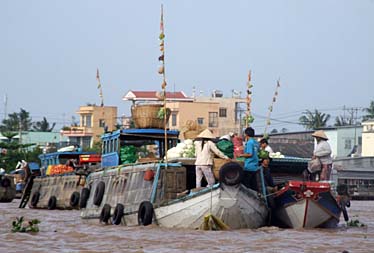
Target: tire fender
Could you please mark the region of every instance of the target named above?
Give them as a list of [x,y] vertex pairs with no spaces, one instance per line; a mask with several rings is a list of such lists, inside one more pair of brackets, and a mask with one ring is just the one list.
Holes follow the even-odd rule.
[[115,225],[119,225],[121,222],[122,218],[124,215],[124,205],[120,203],[118,203],[115,208],[114,213],[112,219],[112,223]]
[[90,194],[90,189],[88,188],[82,188],[81,193],[80,201],[79,206],[81,208],[85,208],[87,206],[87,202],[89,198]]
[[80,198],[80,193],[78,192],[73,192],[70,198],[70,206],[73,207],[73,208],[78,206]]
[[49,210],[53,210],[56,209],[57,204],[57,200],[55,196],[54,196],[50,197],[50,198],[48,202],[48,208]]
[[243,173],[243,167],[239,164],[235,162],[228,162],[228,163],[223,164],[219,171],[219,181],[224,184],[230,186],[236,185],[240,183],[242,181]]
[[32,197],[31,200],[31,205],[32,207],[36,207],[40,197],[40,192],[35,192]]
[[152,203],[148,201],[143,201],[140,205],[138,211],[138,224],[144,226],[150,225],[152,222],[154,210]]
[[103,222],[107,224],[111,216],[111,206],[109,204],[105,204],[102,209],[100,215],[100,222]]
[[100,206],[101,203],[104,195],[105,189],[105,183],[102,181],[100,181],[97,185],[95,190],[93,202],[95,205]]

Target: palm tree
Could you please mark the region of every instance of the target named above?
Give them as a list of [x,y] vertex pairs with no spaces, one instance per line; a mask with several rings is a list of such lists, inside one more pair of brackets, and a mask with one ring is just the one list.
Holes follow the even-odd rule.
[[370,119],[374,119],[374,101],[373,99],[370,103],[369,107],[368,108],[364,108],[363,111],[367,113],[367,114],[363,116],[363,121],[369,120]]
[[303,112],[304,115],[299,118],[300,123],[307,129],[313,129],[322,128],[327,126],[327,123],[330,118],[330,116],[331,115],[320,112],[319,112],[316,108],[314,112],[309,111],[311,110],[305,110],[307,111]]
[[33,128],[35,131],[44,132],[51,132],[55,126],[56,124],[57,123],[53,123],[51,127],[50,126],[49,122],[47,120],[44,116],[42,121],[38,121],[33,124]]
[[342,116],[338,116],[335,118],[335,122],[334,126],[342,126],[353,125],[354,119],[351,117],[347,119]]
[[3,131],[20,131],[18,130],[25,131],[29,131],[31,127],[32,124],[29,112],[21,108],[20,112],[16,113],[8,114],[8,119],[4,119],[2,122],[4,124],[0,126],[0,130]]

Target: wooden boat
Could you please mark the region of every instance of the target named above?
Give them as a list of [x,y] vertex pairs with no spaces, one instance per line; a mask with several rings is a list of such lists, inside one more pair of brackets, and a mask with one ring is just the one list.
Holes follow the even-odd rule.
[[280,224],[282,226],[292,228],[333,228],[337,226],[339,222],[342,212],[346,221],[349,219],[346,208],[350,205],[348,196],[341,192],[337,195],[335,195],[330,182],[295,181],[288,181],[282,189],[277,194],[275,200],[276,204],[275,215],[276,219]]
[[[165,163],[157,162],[165,153],[163,149],[164,145],[164,130],[158,129],[124,129],[103,136],[103,148],[102,163],[111,165],[102,171],[92,173],[87,179],[86,186],[89,194],[86,207],[82,209],[81,217],[85,219],[94,218],[106,223],[128,225],[126,226],[157,224],[163,227],[188,228],[197,229],[203,224],[205,215],[212,215],[232,229],[247,228],[257,228],[266,224],[268,214],[268,210],[265,202],[256,192],[246,188],[240,184],[242,168],[238,163],[225,164],[221,170],[221,179],[219,183],[210,188],[195,189],[195,178],[191,175],[196,172],[193,166],[184,166],[181,162]],[[137,145],[139,150],[150,150],[161,155],[152,158],[152,162],[147,162],[147,158],[141,158],[138,162],[130,164],[122,164],[120,148],[127,145]],[[176,145],[179,133],[178,131],[167,131],[167,139],[170,148]],[[108,143],[122,143],[115,149],[110,150]]]
[[100,163],[101,157],[92,152],[72,151],[66,151],[62,152],[54,152],[40,155],[39,157],[42,167],[47,168],[47,173],[43,172],[43,176],[31,177],[26,184],[19,207],[24,208],[28,204],[30,208],[51,209],[80,209],[81,191],[85,183],[85,179],[91,170],[90,166],[95,168],[100,167]]
[[0,175],[0,202],[12,202],[16,195],[16,188],[14,182],[14,177],[10,175],[5,175]]

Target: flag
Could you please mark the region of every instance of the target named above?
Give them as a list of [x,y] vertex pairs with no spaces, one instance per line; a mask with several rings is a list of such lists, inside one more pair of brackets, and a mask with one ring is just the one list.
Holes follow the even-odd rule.
[[99,75],[99,71],[97,67],[97,73],[96,78],[98,82],[98,84],[97,88],[100,89],[101,87],[100,79]]

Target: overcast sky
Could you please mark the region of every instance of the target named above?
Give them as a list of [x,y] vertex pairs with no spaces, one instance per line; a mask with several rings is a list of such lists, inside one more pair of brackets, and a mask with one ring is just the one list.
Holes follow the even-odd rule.
[[[158,73],[160,4],[164,3],[166,73],[169,91],[182,91],[191,96],[193,86],[209,95],[215,88],[230,97],[232,88],[245,93],[248,70],[252,70],[253,96],[252,110],[256,119],[253,126],[259,129],[263,128],[267,111],[272,99],[277,79],[281,81],[278,99],[274,106],[271,129],[284,127],[290,130],[300,129],[297,123],[302,111],[317,109],[334,117],[343,114],[342,107],[367,107],[374,96],[374,0],[326,0],[304,1],[299,0],[225,1],[178,0],[162,1],[150,1],[46,0],[20,1],[0,0],[0,93],[1,97],[0,112],[1,119],[7,114],[17,112],[22,108],[30,112],[33,121],[41,120],[43,116],[60,127],[71,123],[71,118],[81,105],[88,103],[100,104],[96,78],[96,68],[100,70],[105,105],[118,106],[120,115],[129,115],[129,103],[121,99],[130,90],[161,90],[161,77]],[[5,93],[8,99],[6,108],[4,101]]]

